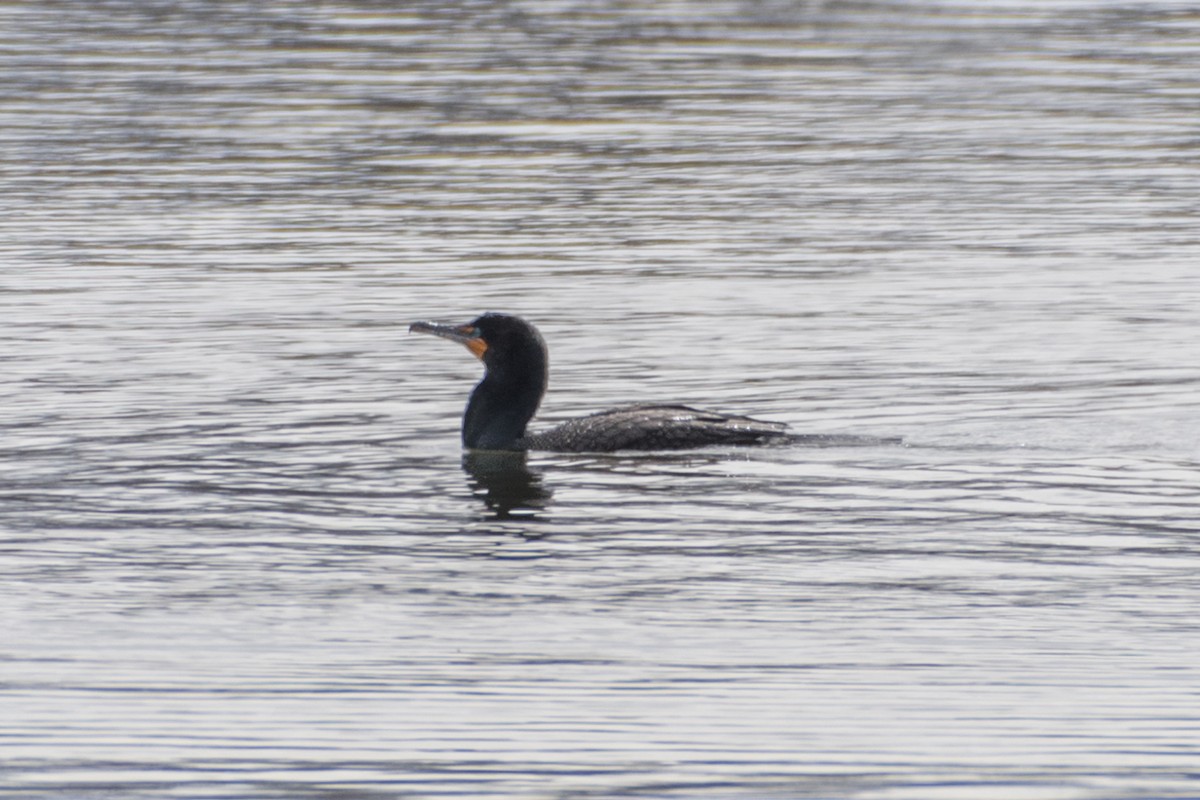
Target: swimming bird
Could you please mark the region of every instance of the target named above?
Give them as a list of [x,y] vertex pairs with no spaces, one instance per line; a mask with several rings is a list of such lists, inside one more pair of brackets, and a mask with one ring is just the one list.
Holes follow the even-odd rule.
[[567,452],[609,452],[623,450],[665,450],[693,448],[709,445],[756,445],[782,441],[801,441],[813,444],[861,444],[860,437],[826,436],[798,436],[788,433],[786,424],[677,405],[631,405],[571,420],[543,432],[530,433],[526,430],[543,397],[548,383],[548,350],[538,330],[523,318],[490,311],[466,324],[448,325],[422,321],[410,324],[409,332],[429,334],[461,343],[485,365],[485,376],[472,392],[462,422],[462,443],[468,449],[517,451],[536,450]]

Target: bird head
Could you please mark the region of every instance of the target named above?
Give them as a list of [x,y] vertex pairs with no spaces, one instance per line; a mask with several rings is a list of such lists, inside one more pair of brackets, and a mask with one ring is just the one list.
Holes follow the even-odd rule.
[[507,372],[517,370],[532,370],[544,373],[546,362],[546,346],[540,334],[532,324],[517,316],[494,312],[488,312],[465,324],[451,325],[428,322],[415,322],[409,327],[410,332],[430,334],[461,343],[491,371]]

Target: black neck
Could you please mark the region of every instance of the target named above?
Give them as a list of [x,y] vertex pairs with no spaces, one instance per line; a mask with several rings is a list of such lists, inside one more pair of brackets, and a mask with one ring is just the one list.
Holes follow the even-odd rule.
[[464,416],[462,433],[464,446],[471,449],[500,450],[521,449],[520,440],[524,437],[527,424],[536,412],[546,387],[546,375],[545,362],[543,357],[539,363],[522,365],[522,369],[512,370],[490,368],[484,378],[473,390]]

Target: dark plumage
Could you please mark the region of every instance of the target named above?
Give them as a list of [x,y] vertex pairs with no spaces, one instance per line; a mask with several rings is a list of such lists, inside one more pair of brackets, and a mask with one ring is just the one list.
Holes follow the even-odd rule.
[[566,451],[666,450],[690,448],[717,444],[740,445],[758,444],[787,435],[785,424],[697,409],[680,405],[635,405],[612,409],[568,421],[547,431],[523,437],[523,449]]
[[539,405],[548,382],[548,360],[546,344],[534,326],[517,316],[489,312],[464,325],[444,325],[426,322],[412,323],[410,332],[427,333],[462,343],[485,363],[485,376],[473,391],[463,418],[462,439],[466,448],[488,450],[544,450],[566,452],[608,452],[620,450],[655,450],[684,449],[716,444],[750,445],[781,441],[801,441],[811,444],[835,444],[863,443],[858,437],[828,436],[794,436],[786,432],[786,424],[674,405],[637,405],[614,409],[572,420],[544,432],[527,434],[526,427]]

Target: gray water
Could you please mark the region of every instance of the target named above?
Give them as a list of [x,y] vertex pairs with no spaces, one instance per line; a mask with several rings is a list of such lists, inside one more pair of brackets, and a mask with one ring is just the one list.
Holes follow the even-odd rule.
[[[0,365],[0,798],[853,798],[857,800],[1200,798],[1200,350],[1200,17],[1191,3],[1078,0],[815,2],[21,2],[0,6]],[[489,308],[535,320],[552,348],[552,380],[540,424],[628,401],[688,402],[785,421],[801,432],[904,436],[903,445],[582,456],[531,454],[523,465],[462,457],[458,416],[481,367],[460,346],[404,332],[414,318],[462,322]]]

